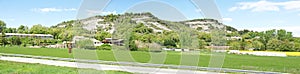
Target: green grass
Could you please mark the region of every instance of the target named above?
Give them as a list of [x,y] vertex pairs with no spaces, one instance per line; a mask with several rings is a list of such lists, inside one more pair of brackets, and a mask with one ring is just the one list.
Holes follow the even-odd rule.
[[[259,56],[241,55],[237,55],[227,54],[224,61],[223,68],[227,68],[242,69],[251,70],[270,71],[281,72],[296,73],[300,73],[300,57],[273,57]],[[9,47],[0,47],[0,52],[3,53],[14,53],[19,54],[38,55],[49,56],[60,57],[69,58],[73,56],[73,55],[68,54],[68,53],[67,49],[60,49],[40,48],[29,48]],[[116,61],[115,54],[119,56],[118,61],[133,61],[127,58],[124,52],[119,52],[118,50],[119,53],[111,51],[98,51],[94,53],[98,55],[97,57],[99,60]],[[167,64],[179,65],[181,61],[180,62],[182,53],[178,52],[167,52],[166,58],[164,62],[162,63]],[[151,57],[149,52],[133,51],[135,52],[130,52],[135,61],[143,63],[148,63]],[[210,57],[209,53],[203,53],[203,52],[199,54],[201,55],[183,55],[188,57],[191,56],[199,56],[199,59],[198,66],[205,67],[207,67],[209,63],[210,59]],[[195,60],[195,57],[194,59],[190,58],[191,59],[184,59],[185,63],[180,64],[183,65],[197,65],[194,63],[187,63],[190,62],[195,62],[193,61],[188,61],[191,60]],[[160,63],[162,62],[156,61],[152,61],[149,63]],[[162,57],[164,56],[156,55],[158,56],[153,56],[156,57]],[[90,51],[88,50],[83,50],[86,51]],[[160,54],[158,53],[153,53],[156,54]]]
[[61,67],[45,65],[37,64],[31,64],[21,63],[6,61],[0,61],[0,74],[79,74],[78,71],[80,71],[80,73],[98,74],[127,74],[131,74],[133,73],[118,71],[102,71],[90,69],[80,69],[65,67]]

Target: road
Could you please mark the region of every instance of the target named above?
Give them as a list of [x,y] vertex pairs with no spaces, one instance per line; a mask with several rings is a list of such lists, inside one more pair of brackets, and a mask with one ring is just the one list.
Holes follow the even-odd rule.
[[100,70],[116,70],[130,72],[135,73],[139,73],[156,74],[213,74],[211,73],[215,74],[217,73],[209,72],[199,71],[185,70],[171,69],[159,68],[141,67],[127,66],[109,65],[99,64],[81,63],[74,62],[58,61],[51,60],[39,59],[30,58],[14,57],[8,57],[2,56],[1,58],[0,56],[0,60],[12,61],[16,62],[31,63],[36,63],[48,65],[61,66],[65,67],[82,68],[86,68]]

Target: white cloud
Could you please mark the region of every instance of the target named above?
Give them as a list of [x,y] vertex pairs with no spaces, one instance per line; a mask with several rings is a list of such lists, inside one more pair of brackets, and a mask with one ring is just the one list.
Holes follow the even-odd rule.
[[296,0],[281,2],[273,2],[265,0],[259,0],[261,1],[253,2],[243,2],[237,3],[237,5],[233,7],[231,7],[228,11],[244,10],[251,10],[253,12],[271,11],[279,11],[283,9],[286,10],[296,10],[300,11],[300,0]]
[[300,16],[300,13],[297,15]]
[[105,11],[91,10],[87,10],[89,16],[100,15],[106,15],[113,14],[117,14],[117,12],[115,11]]
[[222,21],[225,22],[232,22],[233,19],[231,18],[222,18]]
[[34,8],[33,11],[38,12],[57,12],[70,11],[77,11],[77,9],[73,8]]

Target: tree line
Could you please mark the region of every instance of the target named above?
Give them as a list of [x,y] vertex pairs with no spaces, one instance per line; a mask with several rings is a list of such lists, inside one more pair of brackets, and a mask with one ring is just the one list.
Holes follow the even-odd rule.
[[230,47],[231,45],[230,49],[235,50],[247,50],[249,49],[263,51],[269,50],[267,51],[300,51],[299,47],[300,42],[299,41],[300,38],[294,37],[293,38],[292,32],[289,32],[283,29],[278,30],[274,29],[273,30],[269,30],[261,32],[245,30],[233,32],[234,33],[227,34],[228,37],[237,36],[237,37],[241,37],[240,39],[230,40],[228,40],[228,43]]

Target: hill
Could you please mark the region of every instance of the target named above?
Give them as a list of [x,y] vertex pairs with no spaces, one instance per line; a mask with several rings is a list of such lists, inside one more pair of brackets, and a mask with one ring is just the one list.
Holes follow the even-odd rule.
[[196,30],[200,32],[209,32],[213,29],[223,27],[225,26],[228,32],[229,31],[236,31],[238,30],[234,28],[223,24],[216,20],[212,19],[197,19],[182,21],[178,22],[174,22],[165,20],[162,20],[156,17],[150,13],[124,13],[126,14],[111,15],[101,16],[97,16],[86,18],[87,19],[73,20],[64,22],[52,27],[59,27],[64,28],[71,25],[75,25],[76,23],[80,23],[82,27],[90,31],[95,32],[100,29],[106,31],[110,33],[113,33],[116,29],[114,25],[119,24],[124,20],[131,20],[126,23],[136,24],[141,23],[148,27],[149,28],[153,29],[154,33],[155,32],[172,31],[178,29],[173,26],[176,24],[184,25],[185,26]]

